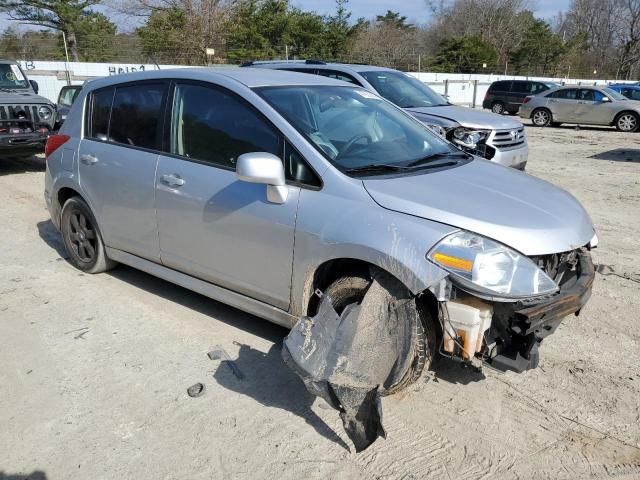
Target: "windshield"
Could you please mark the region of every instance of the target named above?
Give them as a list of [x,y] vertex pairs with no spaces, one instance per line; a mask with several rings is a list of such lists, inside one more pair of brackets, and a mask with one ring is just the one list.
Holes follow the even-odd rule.
[[386,71],[359,72],[375,89],[381,96],[403,108],[443,106],[448,104],[447,100],[417,79],[401,72]]
[[366,166],[404,167],[431,157],[461,155],[460,151],[433,133],[419,122],[371,92],[356,87],[322,86],[293,86],[289,87],[264,87],[256,91],[296,128],[307,137],[312,144],[340,169],[345,171]]
[[30,86],[28,81],[20,69],[16,64],[0,64],[0,88],[9,89],[22,89],[29,88]]
[[612,99],[617,101],[622,100],[629,100],[625,96],[618,92],[610,88],[602,88],[602,91],[608,96]]

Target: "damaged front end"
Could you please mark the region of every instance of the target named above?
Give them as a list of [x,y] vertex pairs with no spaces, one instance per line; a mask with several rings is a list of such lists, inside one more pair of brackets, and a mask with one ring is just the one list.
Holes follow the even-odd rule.
[[443,331],[441,352],[445,355],[471,362],[484,361],[496,369],[520,372],[537,367],[539,359],[538,348],[544,338],[552,334],[565,317],[571,314],[578,315],[590,297],[595,271],[589,250],[585,247],[574,251],[531,258],[538,268],[557,284],[557,289],[552,293],[521,298],[511,301],[489,297],[468,288],[455,281],[446,280],[444,285],[434,291],[440,299],[439,318]]

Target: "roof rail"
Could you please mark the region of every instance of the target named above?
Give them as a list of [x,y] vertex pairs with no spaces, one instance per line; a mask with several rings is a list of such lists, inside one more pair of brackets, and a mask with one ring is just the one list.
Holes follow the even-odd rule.
[[307,64],[316,65],[325,65],[328,64],[324,61],[317,59],[308,59],[304,62]]

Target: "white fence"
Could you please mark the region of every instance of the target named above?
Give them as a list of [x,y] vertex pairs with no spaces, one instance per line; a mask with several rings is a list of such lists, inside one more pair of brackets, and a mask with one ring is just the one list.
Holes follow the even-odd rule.
[[[19,61],[21,66],[29,78],[38,82],[41,95],[55,102],[62,86],[69,84],[79,85],[87,80],[101,77],[147,70],[177,68],[184,68],[184,66],[172,65],[98,63],[31,61]],[[552,81],[558,83],[594,85],[613,83],[613,79],[590,79],[510,76],[498,75],[460,74],[417,72],[410,73],[442,94],[447,94],[452,103],[471,106],[481,106],[485,94],[490,84],[494,81],[500,80],[523,79],[546,81]],[[217,65],[209,68],[219,69],[232,67],[229,65]]]

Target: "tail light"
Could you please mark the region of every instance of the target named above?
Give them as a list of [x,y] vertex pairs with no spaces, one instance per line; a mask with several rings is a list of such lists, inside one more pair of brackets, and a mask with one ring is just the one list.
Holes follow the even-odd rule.
[[526,96],[523,101],[523,104],[525,104],[529,102],[532,98],[531,96]]
[[70,136],[57,134],[49,136],[46,142],[45,147],[45,160],[60,147],[70,139]]

